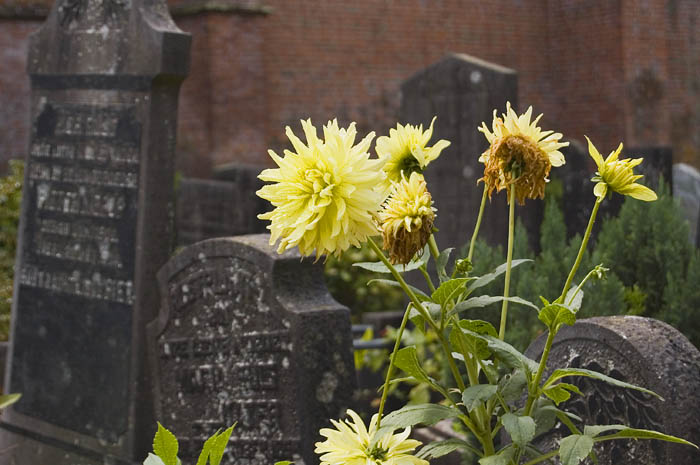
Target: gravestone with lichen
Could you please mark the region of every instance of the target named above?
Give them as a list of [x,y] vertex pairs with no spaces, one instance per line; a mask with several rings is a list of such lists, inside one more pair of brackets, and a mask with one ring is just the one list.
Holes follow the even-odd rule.
[[155,427],[150,381],[143,350],[146,322],[153,320],[159,299],[152,283],[171,250],[172,188],[178,89],[188,71],[190,36],[179,31],[170,18],[165,0],[57,0],[42,28],[30,38],[28,68],[31,81],[31,132],[26,161],[6,389],[23,394],[22,400],[3,414],[0,463],[103,464],[131,463],[146,456]]

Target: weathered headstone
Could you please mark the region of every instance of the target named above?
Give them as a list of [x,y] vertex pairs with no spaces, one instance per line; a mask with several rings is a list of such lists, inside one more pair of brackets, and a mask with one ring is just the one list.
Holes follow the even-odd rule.
[[[438,244],[442,247],[460,247],[470,240],[482,198],[483,184],[477,185],[477,180],[483,176],[484,165],[477,161],[488,145],[483,133],[476,131],[483,121],[491,128],[494,108],[504,114],[507,100],[518,110],[517,99],[517,74],[513,70],[463,54],[450,54],[441,61],[419,72],[401,85],[402,96],[399,121],[403,124],[423,124],[424,129],[428,127],[433,117],[437,116],[431,144],[442,138],[451,141],[451,145],[428,167],[425,174],[437,211]],[[493,196],[485,211],[480,236],[492,244],[505,244],[507,240],[508,211],[506,206],[505,193]],[[537,238],[542,209],[541,202],[529,202],[524,208],[519,206],[518,213],[531,233],[531,238]]]
[[258,214],[263,213],[267,207],[264,200],[255,195],[256,186],[248,182],[235,182],[186,178],[180,180],[177,195],[176,225],[178,244],[185,245],[211,238],[265,232],[266,224],[257,218]]
[[155,274],[170,254],[173,207],[172,188],[178,89],[188,71],[190,38],[171,22],[165,0],[56,0],[46,24],[30,39],[28,66],[32,86],[30,143],[27,158],[12,315],[12,327],[6,389],[23,394],[22,400],[3,414],[0,462],[11,464],[80,464],[131,463],[146,456],[155,427],[149,373],[144,353],[145,323],[154,319],[158,304]]
[[182,463],[194,463],[205,439],[217,430],[238,422],[226,452],[224,464],[268,465],[285,458],[309,465],[319,462],[313,451],[320,427],[330,424],[327,419],[341,417],[349,404],[355,385],[349,310],[333,300],[325,287],[321,268],[308,260],[301,261],[296,250],[280,255],[268,244],[269,235],[262,234],[207,240],[187,247],[164,266],[158,276],[162,299],[159,317],[149,328],[152,370],[159,379],[155,394],[158,419],[179,438]]
[[700,238],[698,234],[698,225],[700,221],[700,172],[692,166],[683,163],[673,164],[673,197],[678,200],[685,217],[689,221],[691,243],[700,246]]
[[[584,396],[573,395],[563,408],[581,417],[586,425],[623,424],[631,427],[655,430],[683,438],[700,445],[700,404],[697,397],[700,390],[700,352],[680,333],[669,325],[654,319],[629,316],[613,316],[580,320],[572,327],[566,326],[558,333],[551,350],[545,379],[554,368],[573,367],[594,370],[620,380],[650,389],[663,397],[665,401],[634,390],[613,387],[609,384],[583,377],[570,377],[563,380],[579,387]],[[689,446],[658,441],[617,440],[599,443],[595,449],[601,464],[610,465],[668,464],[681,465],[695,465],[700,463],[700,452]],[[571,434],[560,424],[554,432],[542,439],[542,450],[550,450],[562,436]],[[546,337],[540,337],[526,351],[527,356],[538,360],[543,349]]]

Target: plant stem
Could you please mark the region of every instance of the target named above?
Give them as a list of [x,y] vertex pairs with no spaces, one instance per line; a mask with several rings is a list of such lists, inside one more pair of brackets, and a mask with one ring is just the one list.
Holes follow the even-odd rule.
[[537,372],[532,385],[528,393],[528,398],[525,411],[525,415],[528,416],[531,414],[534,402],[538,396],[539,383],[540,383],[554,339],[555,333],[549,330],[547,339],[543,353],[541,357]]
[[522,465],[534,465],[538,463],[542,462],[555,456],[560,452],[556,450],[555,450],[527,462]]
[[596,216],[603,199],[596,197],[596,201],[593,208],[578,254],[573,266],[569,274],[561,294],[557,301],[562,303],[571,285],[575,275],[579,267],[588,242],[591,234],[592,228],[595,222]]
[[510,191],[509,213],[508,236],[507,264],[506,269],[505,276],[504,297],[507,298],[503,300],[499,332],[499,339],[504,341],[505,335],[508,306],[509,289],[511,276],[512,260],[512,256],[514,240],[515,207],[515,195],[516,189],[515,185],[512,185]]
[[377,429],[379,429],[382,417],[386,399],[388,394],[389,382],[390,382],[395,362],[396,355],[398,351],[403,333],[407,323],[409,314],[410,314],[411,304],[409,304],[406,309],[398,332],[396,338],[394,348],[391,355],[389,367],[388,367],[379,407],[377,423]]
[[420,265],[419,269],[423,275],[432,294],[436,289],[429,274],[428,273],[425,265]]
[[429,249],[432,256],[436,263],[439,257],[440,253],[435,239],[434,234],[431,233],[428,240]]
[[470,243],[467,259],[471,262],[472,260],[476,239],[477,238],[481,223],[486,202],[488,189],[485,183],[481,202],[476,224],[472,236]]

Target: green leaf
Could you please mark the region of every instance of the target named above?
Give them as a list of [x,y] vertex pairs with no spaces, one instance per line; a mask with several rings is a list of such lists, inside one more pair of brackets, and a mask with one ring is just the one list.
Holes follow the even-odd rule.
[[[393,280],[387,279],[375,279],[368,281],[368,285],[376,282],[394,287],[397,287],[403,290],[403,289],[399,283]],[[430,297],[426,295],[423,291],[407,283],[408,288],[409,288],[416,294],[417,298],[421,301],[431,301]]]
[[584,425],[584,434],[588,436],[595,437],[604,432],[611,431],[617,431],[627,429],[628,427],[627,425],[617,424],[613,424],[609,425]]
[[[496,268],[493,272],[480,277],[474,281],[468,286],[467,290],[470,294],[474,290],[481,287],[485,286],[491,282],[506,271],[507,263],[504,263]],[[529,262],[533,261],[530,259],[518,259],[512,260],[511,269],[512,269],[523,263]]]
[[539,312],[538,317],[552,332],[557,332],[561,324],[573,325],[576,320],[576,312],[564,305],[556,303],[552,303],[543,307]]
[[21,398],[22,394],[18,393],[12,393],[14,394],[0,395],[0,409],[3,409],[16,402]]
[[534,419],[529,416],[521,416],[511,413],[506,413],[501,418],[501,422],[515,444],[521,447],[523,447],[535,437],[536,425]]
[[445,269],[449,260],[450,255],[455,248],[448,248],[442,251],[441,251],[436,261],[436,267],[438,276],[441,283],[448,281],[448,277]]
[[149,453],[146,459],[144,460],[143,465],[164,465],[164,463],[161,458],[156,455],[152,453]]
[[464,333],[474,336],[487,342],[488,348],[497,355],[498,358],[512,368],[517,368],[522,367],[530,373],[533,373],[537,371],[539,364],[524,355],[511,345],[491,335],[481,334],[462,328],[461,328]]
[[[459,414],[458,410],[448,407],[436,404],[418,404],[416,405],[407,405],[400,409],[392,412],[385,416],[382,420],[382,431],[385,427],[390,427],[393,429],[404,428],[418,424],[429,426],[433,425],[439,421],[448,418],[457,418]],[[378,433],[376,436],[381,437]]]
[[556,413],[557,409],[554,406],[551,401],[545,398],[539,397],[535,402],[532,412],[532,416],[536,424],[536,428],[535,435],[536,437],[542,434],[547,433],[553,428],[556,423],[557,417]]
[[632,428],[626,428],[611,435],[605,436],[599,436],[594,440],[597,442],[607,440],[624,438],[637,439],[654,439],[683,444],[695,447],[697,450],[698,446],[684,439],[651,430],[638,429]]
[[515,448],[510,445],[500,451],[495,455],[487,457],[483,457],[477,462],[481,465],[509,465],[515,454]]
[[578,465],[592,450],[594,442],[590,436],[582,435],[571,435],[562,439],[560,443],[559,455],[561,459],[562,465]]
[[164,463],[164,465],[178,465],[178,460],[177,456],[178,450],[178,442],[175,436],[158,422],[158,429],[154,437],[153,444],[153,451]]
[[434,302],[441,305],[445,304],[455,297],[460,293],[468,280],[468,278],[454,278],[456,279],[451,279],[443,283],[433,292],[431,297]]
[[529,306],[536,310],[540,309],[530,301],[517,297],[510,297],[506,298],[502,296],[491,296],[483,295],[470,298],[458,304],[450,311],[449,315],[473,308],[481,308],[494,303],[501,302],[504,300],[518,304]]
[[281,461],[275,462],[275,464],[273,465],[290,465],[294,463],[293,461],[283,460],[285,461]]
[[494,327],[488,322],[480,320],[460,320],[457,326],[453,327],[449,337],[451,345],[459,350],[459,351],[476,355],[477,358],[484,360],[490,356],[490,352],[488,349],[488,343],[484,340],[467,334],[461,330],[465,329],[480,334],[487,334],[495,336],[497,335]]
[[577,313],[581,306],[584,294],[582,289],[576,293],[577,286],[573,284],[567,293],[564,302],[569,308]]
[[[352,265],[372,272],[389,274],[391,271],[383,262],[379,261],[380,262],[361,262],[353,263]],[[412,261],[405,265],[396,265],[395,269],[401,273],[415,270],[426,264],[430,254],[423,253],[421,257]]]
[[410,346],[400,349],[396,354],[395,365],[402,370],[419,381],[431,383],[432,384],[427,373],[423,369],[420,365],[417,355],[416,346]]
[[233,430],[236,425],[236,423],[222,432],[214,435],[211,439],[213,439],[209,453],[209,461],[210,465],[219,465],[222,459],[226,447],[228,443]]
[[505,376],[500,380],[499,385],[500,391],[502,396],[506,402],[515,402],[521,398],[527,386],[527,379],[525,373],[522,369],[515,369],[512,373]]
[[571,395],[569,391],[574,392],[580,395],[583,395],[577,386],[571,384],[565,383],[559,383],[546,388],[541,392],[553,401],[558,405],[563,402],[569,399]]
[[430,443],[423,447],[421,449],[416,455],[416,457],[426,460],[442,457],[458,449],[463,448],[478,453],[478,451],[466,441],[455,438]]
[[217,430],[211,437],[206,440],[204,444],[197,461],[196,465],[206,465],[212,448],[218,434],[220,430]]
[[662,397],[650,390],[628,383],[616,379],[600,373],[590,370],[578,368],[566,368],[564,369],[556,369],[545,383],[542,389],[546,389],[560,379],[570,376],[581,376],[588,377],[603,381],[615,386],[632,389],[652,395],[663,401]]
[[496,385],[484,384],[480,384],[467,387],[462,394],[462,400],[466,408],[470,412],[481,405],[486,401],[493,397],[496,393],[498,388]]

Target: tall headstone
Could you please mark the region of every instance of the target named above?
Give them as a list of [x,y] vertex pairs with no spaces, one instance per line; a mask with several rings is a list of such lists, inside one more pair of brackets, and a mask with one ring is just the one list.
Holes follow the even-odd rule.
[[685,217],[689,221],[691,243],[700,246],[700,236],[698,233],[698,224],[700,224],[700,172],[692,166],[683,163],[673,164],[673,197],[678,200]]
[[29,41],[28,71],[31,79],[31,131],[26,167],[12,316],[11,344],[5,385],[9,392],[22,392],[22,400],[3,414],[0,463],[73,464],[132,463],[143,459],[150,447],[155,423],[149,373],[144,353],[145,324],[156,316],[159,301],[154,275],[166,261],[171,248],[173,204],[173,171],[178,89],[188,71],[190,36],[180,31],[170,19],[165,0],[56,0],[45,24]]
[[[582,377],[570,377],[563,380],[579,387],[584,396],[573,395],[563,408],[581,417],[586,425],[623,424],[631,427],[655,430],[683,438],[700,445],[700,404],[697,397],[700,386],[700,352],[679,332],[667,324],[654,319],[630,316],[613,316],[580,320],[573,327],[566,326],[557,334],[549,356],[545,378],[556,368],[572,367],[594,370],[620,380],[650,389],[660,395],[664,401],[634,390],[614,387],[606,383]],[[700,452],[689,446],[652,440],[618,440],[599,443],[595,449],[601,464],[629,465],[655,464],[694,465],[700,463]],[[560,425],[552,433],[540,439],[540,450],[551,450],[562,436],[570,434],[566,428]],[[537,339],[525,352],[530,358],[539,359],[545,343],[546,336]]]
[[319,462],[313,451],[315,442],[321,439],[319,429],[330,424],[328,418],[341,418],[350,402],[355,385],[349,310],[333,300],[324,284],[321,267],[308,260],[301,261],[297,251],[289,251],[279,256],[269,244],[269,234],[262,234],[207,240],[187,247],[167,263],[158,274],[162,300],[159,317],[149,328],[149,346],[152,371],[158,379],[155,396],[159,421],[176,434],[180,442],[180,457],[184,463],[194,463],[205,439],[217,430],[238,422],[225,453],[224,464],[267,465],[285,459],[312,465]]
[[[402,96],[399,121],[403,124],[423,124],[424,129],[428,127],[433,117],[437,116],[431,143],[443,138],[451,141],[451,145],[428,168],[425,173],[426,179],[438,212],[436,221],[438,242],[441,247],[460,247],[470,240],[482,198],[483,184],[476,183],[483,175],[484,164],[478,162],[479,157],[488,146],[486,139],[476,128],[484,121],[490,128],[494,109],[498,110],[499,115],[505,111],[507,100],[519,111],[517,103],[517,73],[510,69],[463,54],[450,54],[440,61],[419,72],[401,85]],[[507,240],[508,211],[506,206],[505,193],[493,196],[485,211],[480,236],[492,244],[505,244]],[[537,231],[541,216],[541,202],[529,202],[525,207],[518,209],[529,231]],[[539,237],[533,233],[533,239]]]

